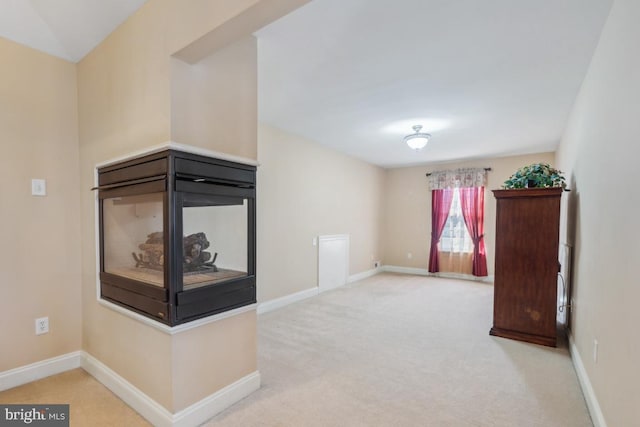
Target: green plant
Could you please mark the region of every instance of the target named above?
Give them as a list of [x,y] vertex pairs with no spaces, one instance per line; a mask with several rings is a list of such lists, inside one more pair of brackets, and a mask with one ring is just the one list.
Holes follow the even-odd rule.
[[566,183],[561,171],[558,170],[545,163],[537,163],[522,167],[515,172],[509,179],[504,182],[503,189],[537,188],[560,187],[566,190]]

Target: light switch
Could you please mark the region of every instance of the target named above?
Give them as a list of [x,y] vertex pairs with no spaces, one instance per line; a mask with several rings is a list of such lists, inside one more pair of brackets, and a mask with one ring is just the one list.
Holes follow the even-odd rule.
[[31,194],[34,196],[46,196],[46,180],[44,179],[32,179],[31,184]]

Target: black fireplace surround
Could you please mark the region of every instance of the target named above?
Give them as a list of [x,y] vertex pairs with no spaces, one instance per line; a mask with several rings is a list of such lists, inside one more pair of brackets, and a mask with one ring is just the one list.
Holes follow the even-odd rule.
[[255,205],[256,167],[175,150],[167,150],[99,168],[98,178],[101,298],[168,325],[173,326],[251,304],[256,303],[256,218]]

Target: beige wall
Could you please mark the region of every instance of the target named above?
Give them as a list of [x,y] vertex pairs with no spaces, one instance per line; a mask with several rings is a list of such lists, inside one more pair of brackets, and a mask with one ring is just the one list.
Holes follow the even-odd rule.
[[373,269],[373,261],[381,259],[381,237],[382,211],[385,170],[323,147],[313,142],[260,123],[258,141],[258,158],[261,165],[258,169],[257,220],[257,249],[258,301],[266,301],[317,286],[317,246],[312,246],[312,239],[318,235],[333,234],[350,234],[350,275]]
[[[563,205],[563,229],[560,239],[575,246],[574,255],[573,304],[571,322],[571,333],[608,426],[636,426],[640,417],[640,370],[637,365],[640,355],[640,312],[636,304],[640,297],[636,268],[640,257],[637,226],[637,210],[640,204],[636,175],[640,148],[637,140],[640,133],[640,77],[640,50],[636,47],[640,36],[640,3],[635,0],[616,0],[610,14],[557,153],[558,165],[568,172],[573,190]],[[592,357],[594,338],[599,342],[597,364]]]
[[217,151],[253,159],[257,156],[256,140],[257,136],[257,46],[255,37],[247,36],[241,40],[214,53],[198,63],[190,65],[177,59],[172,59],[171,98],[171,138],[174,142],[210,148],[214,144]]
[[[169,141],[172,136],[180,137],[188,133],[182,125],[185,119],[184,111],[190,111],[189,98],[197,88],[209,95],[221,82],[211,75],[187,84],[183,78],[199,67],[210,70],[219,70],[219,58],[188,66],[171,57],[174,52],[188,45],[259,2],[255,0],[196,0],[185,2],[174,0],[150,0],[78,64],[78,101],[79,115],[82,234],[82,284],[84,349],[172,412],[193,403],[200,396],[212,394],[222,386],[239,379],[238,375],[255,369],[255,345],[229,346],[225,344],[239,335],[255,341],[255,318],[239,316],[225,320],[223,330],[211,325],[186,335],[168,336],[100,305],[96,300],[95,223],[95,196],[87,190],[94,185],[94,166],[104,161]],[[220,53],[233,56],[233,64],[223,70],[219,78],[228,78],[231,70],[239,71],[232,87],[241,88],[239,83],[245,78],[242,96],[230,99],[229,95],[211,100],[208,111],[220,111],[223,107],[240,114],[227,118],[227,130],[232,126],[242,130],[241,138],[230,138],[241,134],[224,132],[221,137],[211,128],[204,126],[205,137],[185,137],[186,141],[176,141],[215,151],[256,158],[255,114],[256,94],[255,74],[255,41],[240,46],[240,52]],[[175,355],[178,344],[188,351],[197,351],[199,343],[209,339],[220,345],[211,344],[209,358],[196,358],[185,364],[185,357]],[[174,372],[201,383],[191,383],[194,393],[174,382]],[[209,360],[235,360],[239,365],[232,369],[224,364],[212,365]],[[189,92],[184,98],[175,92],[180,86]],[[235,19],[233,25],[243,25],[247,20]],[[194,98],[191,102],[203,104],[203,98]],[[235,28],[237,34],[243,34],[242,28]],[[197,375],[204,370],[208,375]]]
[[[75,65],[0,38],[0,139],[3,145],[0,160],[0,234],[2,242],[0,249],[0,285],[2,292],[0,300],[0,372],[77,350],[81,348],[80,266],[80,249],[78,159],[76,72]],[[47,197],[31,197],[31,178],[46,178]],[[35,318],[49,316],[50,333],[39,336],[35,336]]]
[[[428,263],[431,228],[431,194],[426,173],[439,170],[473,167],[491,167],[492,171],[488,172],[488,180],[485,193],[485,243],[487,250],[487,260],[489,276],[494,273],[495,221],[495,201],[491,190],[500,188],[502,184],[519,167],[536,162],[544,162],[553,163],[554,157],[553,152],[530,155],[507,157],[436,165],[389,169],[387,173],[385,196],[384,256],[383,261],[385,265],[389,265],[427,269]],[[412,257],[407,257],[410,252]]]
[[[251,373],[258,369],[256,360],[257,346],[256,311],[250,311],[232,318],[228,318],[199,328],[190,330],[174,337],[172,348],[173,360],[172,383],[174,397],[173,411],[179,411],[200,400],[210,395],[212,390],[218,390]],[[221,346],[226,350],[221,352]]]

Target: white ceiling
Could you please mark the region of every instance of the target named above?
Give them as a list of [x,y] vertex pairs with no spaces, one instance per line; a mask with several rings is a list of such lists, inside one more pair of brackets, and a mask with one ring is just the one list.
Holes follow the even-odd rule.
[[[390,167],[555,150],[613,0],[316,0],[255,33],[259,40],[259,112],[260,120],[374,164]],[[147,0],[0,0],[0,36],[75,62],[82,58]],[[425,150],[414,152],[401,142],[417,123],[433,135]]]
[[[259,110],[260,120],[374,164],[388,167],[548,151],[556,148],[610,8],[611,0],[347,0],[313,0],[312,2],[257,32],[259,43]],[[416,153],[401,141],[414,124],[420,124],[433,136],[426,148]]]
[[0,36],[73,62],[79,61],[147,0],[0,0]]

